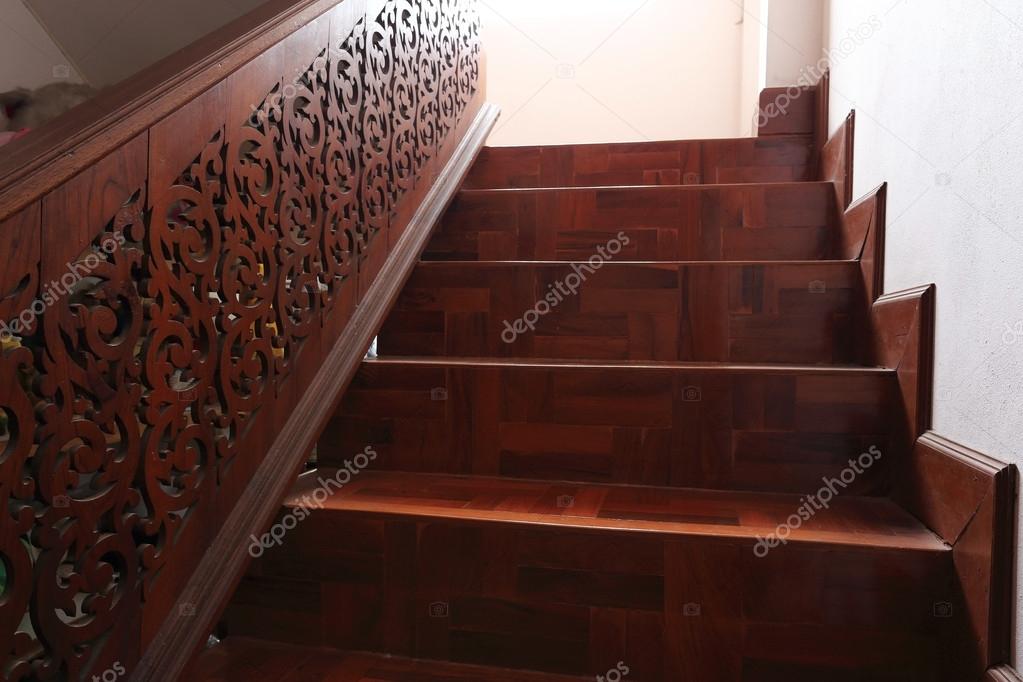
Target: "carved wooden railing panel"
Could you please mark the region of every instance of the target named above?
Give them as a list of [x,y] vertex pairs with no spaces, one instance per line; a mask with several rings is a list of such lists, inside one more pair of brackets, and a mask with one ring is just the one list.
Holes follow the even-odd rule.
[[0,607],[0,672],[5,680],[88,679],[120,665],[129,671],[155,635],[312,377],[344,328],[481,104],[479,22],[474,0],[346,0],[333,6],[124,144],[114,145],[101,160],[0,218],[0,320],[6,323],[0,369],[0,467],[7,512],[0,519],[3,597]]

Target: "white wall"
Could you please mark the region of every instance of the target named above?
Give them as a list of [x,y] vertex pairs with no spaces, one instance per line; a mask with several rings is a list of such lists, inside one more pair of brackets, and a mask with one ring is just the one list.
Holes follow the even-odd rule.
[[481,4],[488,61],[488,97],[504,110],[489,144],[498,145],[630,141],[695,137],[731,137],[739,135],[739,93],[742,52],[742,8],[730,0],[486,0]]
[[0,0],[0,93],[20,87],[33,89],[57,80],[68,80],[81,83],[79,75],[37,20],[26,8],[21,0]]
[[[932,281],[938,285],[935,428],[940,433],[996,457],[1023,465],[1020,437],[1023,432],[1023,162],[1023,4],[1016,0],[830,0],[827,36],[832,47],[874,15],[882,22],[879,31],[832,67],[831,124],[839,123],[850,108],[857,108],[855,188],[857,197],[886,179],[889,183],[886,290],[890,292]],[[1023,640],[1017,640],[1017,652],[1023,651]]]

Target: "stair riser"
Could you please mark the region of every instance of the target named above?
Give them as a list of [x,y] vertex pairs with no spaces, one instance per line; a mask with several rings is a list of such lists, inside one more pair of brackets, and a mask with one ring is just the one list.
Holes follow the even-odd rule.
[[886,488],[889,464],[898,455],[889,451],[889,409],[896,387],[894,374],[749,370],[740,371],[620,368],[456,366],[368,362],[360,371],[319,443],[319,457],[324,466],[343,465],[344,460],[369,445],[379,452],[374,469],[666,486],[807,493],[819,491],[824,477],[839,476],[850,460],[875,445],[884,453],[883,459],[858,477],[848,489],[849,494],[877,494]]
[[[232,634],[282,639],[310,645],[576,674],[602,675],[622,662],[632,670],[628,679],[644,682],[691,680],[714,682],[811,680],[937,681],[948,620],[934,618],[934,604],[951,600],[946,553],[789,545],[757,559],[750,541],[673,536],[571,532],[509,525],[367,519],[355,514],[321,511],[292,532],[285,547],[265,554],[240,588],[226,618]],[[290,629],[277,629],[271,623],[288,623]]]
[[863,308],[861,277],[857,263],[831,262],[758,265],[724,264],[650,265],[606,263],[595,271],[587,266],[425,263],[416,269],[380,334],[379,352],[384,356],[435,356],[765,362],[818,364],[854,362],[855,314]]
[[425,260],[531,260],[552,261],[587,260],[621,232],[630,240],[618,259],[638,261],[766,260],[818,260],[830,257],[837,249],[836,237],[837,211],[833,185],[825,183],[707,187],[665,187],[462,192],[450,208],[423,255]]
[[715,140],[504,148],[485,148],[464,185],[468,189],[644,185],[677,185],[737,183],[792,182],[813,180],[813,146],[810,136],[794,136],[772,139],[727,139]]

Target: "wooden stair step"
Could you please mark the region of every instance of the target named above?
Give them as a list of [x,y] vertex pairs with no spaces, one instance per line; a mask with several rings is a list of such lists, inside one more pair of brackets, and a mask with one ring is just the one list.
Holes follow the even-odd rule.
[[[536,524],[569,529],[652,533],[665,536],[697,536],[756,541],[771,534],[805,503],[800,495],[730,491],[719,491],[643,486],[520,480],[505,478],[393,472],[368,470],[346,477],[340,470],[327,468],[302,474],[285,507],[310,507],[311,494],[329,479],[349,481],[324,502],[321,510],[397,517],[407,520],[446,520],[476,523]],[[857,496],[842,497],[840,488],[827,510],[809,519],[787,539],[790,544],[816,544],[943,552],[949,548],[932,532],[888,499]]]
[[379,352],[383,355],[419,355],[806,363],[841,364],[854,362],[861,349],[855,342],[859,315],[865,308],[860,266],[852,261],[797,261],[762,263],[720,262],[658,263],[607,262],[594,269],[589,263],[431,262],[418,265],[379,334]]
[[756,680],[806,680],[808,669],[834,680],[932,680],[941,662],[945,621],[933,617],[934,603],[950,600],[947,577],[950,549],[909,515],[884,499],[841,497],[792,533],[787,543],[757,554],[758,536],[770,533],[805,504],[800,496],[711,492],[379,472],[369,469],[356,474],[314,508],[315,493],[334,472],[323,470],[304,475],[283,514],[295,514],[303,504],[312,512],[259,558],[226,612],[228,633],[407,656],[578,675],[601,675],[623,662],[637,681],[740,679],[739,670],[757,670]]
[[559,186],[662,185],[808,181],[814,179],[814,145],[810,135],[792,135],[766,138],[714,139],[704,140],[513,147],[488,147],[483,150],[464,184],[469,189],[554,187]]
[[509,670],[489,667],[453,664],[362,653],[350,653],[307,646],[297,646],[243,637],[232,637],[201,655],[194,673],[188,678],[197,682],[310,682],[314,681],[347,682],[589,682],[593,678]]
[[839,212],[833,183],[822,182],[666,187],[593,187],[508,190],[460,191],[422,255],[425,260],[525,260],[558,261],[588,260],[615,239],[623,245],[615,260],[646,261],[726,260],[817,260],[837,257]]
[[387,470],[723,489],[736,489],[802,493],[819,489],[822,477],[841,474],[851,459],[876,446],[883,458],[853,482],[849,490],[863,495],[883,492],[900,454],[894,451],[891,414],[898,385],[895,370],[859,367],[681,362],[597,361],[586,362],[480,358],[384,358],[364,362],[318,445],[319,461],[325,466],[336,464],[371,444],[380,454],[375,466]]

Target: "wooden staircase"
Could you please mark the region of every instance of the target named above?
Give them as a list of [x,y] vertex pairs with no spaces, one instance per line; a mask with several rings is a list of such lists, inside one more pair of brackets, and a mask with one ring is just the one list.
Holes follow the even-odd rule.
[[[820,159],[843,154],[851,129],[822,152],[812,132],[733,140],[486,150],[432,239],[379,335],[379,359],[366,359],[318,446],[318,468],[302,475],[279,520],[280,538],[263,547],[223,617],[224,643],[201,656],[192,675],[202,680],[531,680],[600,679],[645,682],[962,681],[957,640],[964,631],[951,546],[901,506],[894,493],[927,406],[906,379],[929,372],[926,328],[897,334],[907,360],[891,364],[881,349],[888,319],[876,306],[884,192],[847,211],[848,157],[824,169]],[[908,295],[924,320],[929,289]]]

